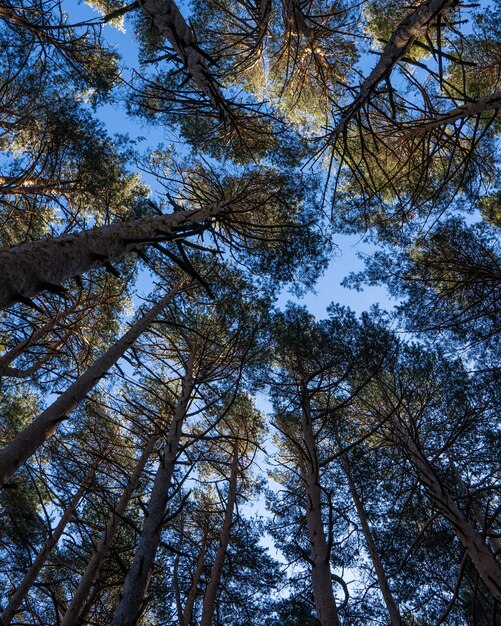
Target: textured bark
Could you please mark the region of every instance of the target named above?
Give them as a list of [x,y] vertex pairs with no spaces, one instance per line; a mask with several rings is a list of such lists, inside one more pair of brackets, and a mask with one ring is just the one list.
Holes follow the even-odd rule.
[[450,12],[456,4],[456,0],[426,0],[409,15],[404,18],[397,27],[387,44],[378,62],[369,75],[363,82],[359,89],[359,93],[344,115],[340,119],[331,134],[331,142],[344,132],[348,123],[364,105],[382,80],[389,78],[392,70],[396,64],[406,53],[416,39],[426,34],[432,22],[439,16],[443,16]]
[[0,252],[0,308],[4,308],[18,301],[24,300],[43,290],[52,290],[66,280],[83,274],[94,268],[102,267],[150,242],[163,240],[190,233],[193,229],[204,229],[210,225],[212,218],[224,212],[227,207],[227,203],[219,203],[203,209],[182,211],[172,214],[118,223],[73,234],[21,244]]
[[464,118],[477,116],[489,111],[497,110],[501,108],[501,92],[500,91],[471,102],[466,103],[434,118],[430,119],[425,119],[419,122],[413,122],[413,127],[408,132],[409,136],[418,136],[423,135],[437,128]]
[[69,413],[83,400],[88,392],[93,389],[98,382],[117,362],[143,332],[147,330],[156,317],[169,303],[182,286],[183,279],[139,320],[114,344],[100,357],[62,394],[27,427],[16,436],[13,441],[0,452],[0,485],[6,484],[15,472],[46,440],[52,436],[60,423],[68,418]]
[[178,451],[182,428],[194,382],[193,377],[193,360],[191,357],[182,384],[182,392],[174,412],[167,436],[162,457],[155,478],[138,545],[135,553],[133,562],[126,576],[122,596],[110,626],[134,626],[139,618],[145,594],[148,586],[161,536],[162,523],[165,515],[172,476]]
[[220,542],[212,568],[210,578],[205,592],[200,626],[212,626],[214,613],[216,602],[217,592],[219,588],[224,562],[226,552],[229,544],[233,515],[237,497],[238,461],[238,440],[236,440],[234,446],[229,485],[229,489],[223,524],[220,537]]
[[65,511],[56,527],[46,542],[28,571],[25,575],[23,580],[9,601],[9,603],[3,612],[0,618],[0,623],[4,626],[8,626],[15,616],[18,611],[21,604],[31,588],[44,564],[59,540],[80,502],[82,497],[86,492],[94,476],[98,463],[96,461],[84,479],[81,486],[71,500],[69,506]]
[[208,528],[205,528],[199,555],[198,556],[192,580],[187,596],[186,602],[183,613],[183,622],[184,626],[190,626],[192,622],[193,607],[195,603],[198,585],[202,574],[205,562],[205,557],[208,541]]
[[321,626],[339,626],[338,612],[332,587],[332,577],[330,567],[330,548],[325,534],[322,516],[321,491],[319,466],[313,429],[311,409],[308,393],[305,387],[302,396],[302,435],[306,453],[305,461],[302,465],[303,477],[306,484],[308,502],[306,515],[310,544],[310,556],[312,564],[312,584],[315,606]]
[[347,479],[352,497],[362,529],[369,554],[373,564],[380,589],[389,614],[392,626],[403,626],[403,622],[396,602],[394,598],[380,557],[371,532],[363,505],[358,493],[351,473],[348,459],[346,455],[342,455],[341,460]]
[[173,0],[143,0],[140,5],[143,12],[149,17],[159,33],[167,39],[178,56],[183,62],[188,72],[198,88],[211,102],[214,107],[225,116],[225,99],[221,91],[217,80],[208,70],[206,60],[197,43],[193,32],[186,22],[179,9]]
[[61,626],[74,626],[78,624],[93,585],[97,579],[106,556],[121,522],[131,497],[138,483],[145,466],[159,438],[159,434],[154,434],[149,439],[141,454],[125,488],[107,523],[106,527],[99,541],[82,577],[64,616],[61,622]]
[[490,548],[485,544],[481,535],[469,522],[448,493],[435,472],[432,466],[421,452],[413,440],[406,431],[402,424],[394,417],[392,423],[400,434],[405,445],[410,459],[413,464],[422,484],[426,487],[431,498],[442,514],[448,519],[481,578],[494,599],[501,603],[501,568]]

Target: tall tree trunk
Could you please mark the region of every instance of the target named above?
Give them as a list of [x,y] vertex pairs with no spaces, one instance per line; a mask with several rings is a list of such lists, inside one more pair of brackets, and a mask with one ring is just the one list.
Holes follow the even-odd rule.
[[92,556],[69,605],[60,626],[75,626],[78,622],[83,613],[85,604],[89,596],[90,591],[99,574],[109,548],[119,527],[131,497],[138,483],[145,466],[159,438],[159,434],[154,434],[149,439],[140,456],[125,488],[119,500],[110,517]]
[[494,599],[501,603],[501,569],[494,555],[484,542],[481,535],[469,522],[448,493],[438,477],[434,469],[419,449],[415,442],[395,415],[391,421],[399,433],[406,448],[408,455],[416,470],[421,482],[427,489],[430,496],[439,510],[450,522],[458,538],[463,545],[479,575]]
[[195,230],[203,230],[209,226],[212,218],[223,213],[227,209],[228,203],[222,202],[203,209],[181,211],[167,215],[118,223],[77,233],[20,244],[0,253],[0,310],[18,301],[24,301],[44,290],[56,290],[64,281],[85,273],[94,268],[105,267],[113,261],[150,243],[189,234]]
[[315,438],[313,430],[311,404],[305,385],[302,392],[302,435],[306,453],[303,468],[303,477],[305,481],[308,499],[306,508],[307,523],[310,542],[310,556],[312,564],[312,583],[315,606],[321,626],[339,626],[338,613],[332,586],[332,577],[330,567],[330,549],[324,530],[322,514],[320,475]]
[[238,439],[235,439],[229,485],[229,489],[224,519],[220,537],[220,542],[212,568],[210,577],[204,597],[201,621],[199,626],[211,626],[213,621],[214,612],[216,603],[217,592],[219,588],[224,562],[225,555],[229,544],[233,515],[237,497],[238,461]]
[[380,557],[371,532],[363,505],[356,488],[351,472],[348,457],[344,453],[341,457],[341,462],[346,475],[352,498],[356,508],[369,554],[373,564],[380,589],[389,614],[392,626],[403,626],[403,622],[396,602],[394,598]]
[[6,484],[18,468],[49,438],[53,435],[59,424],[67,418],[69,413],[83,400],[88,392],[94,388],[97,383],[123,355],[140,335],[149,327],[156,317],[170,302],[182,285],[185,279],[181,279],[172,290],[168,293],[140,319],[136,321],[134,325],[91,366],[62,394],[27,427],[16,436],[13,441],[0,452],[0,485]]
[[439,16],[443,16],[450,12],[456,4],[456,0],[425,0],[409,15],[402,20],[393,33],[380,57],[378,62],[369,75],[363,82],[355,99],[336,125],[331,134],[331,143],[344,132],[349,122],[361,109],[382,80],[389,78],[392,70],[396,64],[406,53],[416,39],[426,34],[432,22]]
[[197,590],[203,570],[205,562],[205,557],[208,541],[208,534],[209,530],[207,526],[204,531],[201,548],[197,560],[191,584],[187,596],[186,602],[183,613],[183,618],[184,626],[191,626],[192,620],[193,610],[196,598]]
[[485,525],[486,519],[476,498],[470,495],[468,489],[463,480],[454,462],[449,455],[449,462],[455,482],[462,497],[468,498],[471,504],[471,511],[475,520],[482,532],[485,533],[487,541],[498,561],[501,561],[501,543],[500,539],[489,535],[488,529],[485,529]]
[[143,0],[140,4],[142,11],[150,18],[160,34],[165,37],[184,64],[186,69],[198,88],[210,101],[214,107],[224,118],[227,114],[227,104],[216,79],[210,72],[207,66],[206,58],[201,51],[193,33],[177,6],[173,0]]
[[194,384],[193,375],[193,353],[189,359],[185,375],[183,379],[181,395],[176,406],[166,439],[163,454],[157,471],[144,520],[141,534],[134,558],[125,580],[121,599],[114,616],[111,626],[134,626],[139,618],[145,594],[148,586],[161,536],[162,523],[165,515],[171,481],[179,446],[183,423]]
[[25,575],[23,580],[18,587],[16,591],[10,599],[9,603],[3,612],[0,618],[0,623],[4,626],[8,626],[18,611],[24,599],[31,588],[44,564],[59,540],[80,502],[82,497],[86,492],[94,476],[99,460],[97,460],[93,465],[85,477],[80,487],[71,500],[69,506],[65,511],[56,527],[41,549],[32,565]]

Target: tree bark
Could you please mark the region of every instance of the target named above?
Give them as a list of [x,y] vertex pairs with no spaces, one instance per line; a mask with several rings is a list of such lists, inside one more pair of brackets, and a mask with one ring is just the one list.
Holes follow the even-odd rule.
[[373,564],[380,589],[389,614],[392,626],[403,626],[403,622],[396,602],[394,598],[380,557],[372,535],[363,504],[357,491],[351,472],[348,459],[346,455],[341,455],[341,462],[346,475],[349,487],[358,515],[369,554]]
[[88,563],[85,571],[63,618],[60,626],[75,626],[78,622],[83,613],[85,604],[94,583],[98,577],[109,548],[121,523],[131,497],[138,483],[145,466],[159,438],[159,434],[155,434],[150,437],[139,458],[132,474],[119,500],[110,517],[92,556]]
[[88,392],[93,389],[98,382],[117,362],[143,332],[147,330],[156,317],[170,302],[179,290],[185,279],[181,279],[171,291],[167,294],[140,319],[113,345],[100,357],[62,394],[27,427],[16,436],[13,441],[0,452],[0,485],[5,485],[20,466],[29,459],[44,442],[53,435],[59,424],[67,418],[69,414],[85,397]]
[[164,450],[156,475],[143,525],[142,531],[132,564],[125,579],[122,596],[110,626],[134,626],[139,618],[144,598],[151,575],[157,550],[160,543],[162,524],[165,515],[171,481],[179,446],[182,428],[192,390],[194,385],[193,374],[193,355],[190,356],[185,375],[183,379],[181,395],[176,406],[166,439]]
[[99,460],[93,464],[93,465],[85,477],[81,486],[71,500],[69,506],[65,511],[55,529],[47,540],[19,586],[16,591],[10,599],[9,603],[3,612],[0,618],[0,623],[4,626],[8,626],[14,618],[27,594],[31,588],[44,564],[59,540],[80,502],[82,497],[86,492],[94,476]]
[[94,268],[103,267],[131,252],[150,243],[189,234],[194,229],[206,229],[213,218],[223,213],[227,207],[226,201],[202,209],[182,211],[167,215],[118,223],[73,234],[21,244],[0,252],[0,309],[5,308],[18,301],[24,301],[44,290],[54,291],[64,281],[81,275]]
[[313,428],[311,407],[307,390],[305,386],[302,393],[302,435],[305,448],[305,461],[302,465],[308,500],[306,510],[307,523],[310,542],[310,555],[312,567],[312,583],[315,606],[321,626],[339,626],[338,612],[332,587],[332,577],[330,567],[330,549],[325,535],[322,514],[320,474]]
[[205,557],[208,541],[208,528],[206,528],[204,532],[202,543],[196,564],[195,570],[187,597],[183,613],[183,620],[184,626],[190,626],[192,621],[193,610],[196,598],[197,589],[203,570],[205,562]]
[[456,3],[456,0],[426,0],[409,15],[402,20],[393,33],[377,63],[367,78],[363,81],[356,98],[336,125],[331,134],[330,142],[334,143],[338,136],[344,132],[349,122],[361,109],[382,80],[389,77],[394,66],[406,53],[416,39],[426,34],[433,20],[450,12]]
[[225,555],[229,544],[233,515],[237,497],[238,461],[238,439],[236,439],[234,446],[229,485],[229,489],[222,530],[220,537],[220,542],[212,568],[210,577],[204,597],[201,621],[199,626],[211,626],[213,621],[214,612],[216,603],[217,592],[219,588],[224,562]]
[[142,10],[150,19],[161,35],[165,37],[183,63],[198,88],[210,101],[214,107],[224,118],[227,114],[227,105],[217,80],[208,69],[206,61],[207,57],[203,55],[192,31],[186,22],[178,7],[173,0],[145,0],[139,4]]
[[432,466],[425,457],[399,420],[394,416],[391,421],[400,435],[421,482],[426,488],[431,498],[439,510],[450,522],[458,538],[464,547],[477,571],[493,598],[501,603],[501,569],[494,555],[484,542],[480,533],[474,529],[460,510],[455,502],[445,489]]

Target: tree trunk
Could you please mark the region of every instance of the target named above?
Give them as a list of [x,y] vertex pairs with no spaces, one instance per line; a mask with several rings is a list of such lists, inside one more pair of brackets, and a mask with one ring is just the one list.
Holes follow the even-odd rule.
[[119,527],[131,497],[138,483],[145,466],[159,438],[159,434],[154,434],[149,439],[141,454],[125,488],[107,523],[106,527],[96,547],[64,616],[60,626],[74,626],[78,623],[91,589],[99,574],[109,548]]
[[312,583],[315,606],[321,626],[339,626],[338,613],[332,586],[332,577],[330,567],[330,549],[325,535],[322,514],[320,475],[314,434],[313,430],[311,408],[307,389],[305,387],[302,394],[302,434],[304,445],[306,450],[305,461],[302,465],[307,492],[307,523],[310,542],[310,555],[312,566]]
[[18,301],[24,301],[44,290],[57,291],[59,285],[67,280],[85,273],[94,268],[103,267],[131,252],[150,243],[189,234],[195,229],[206,229],[210,224],[212,218],[224,212],[228,203],[222,202],[203,209],[183,211],[167,215],[118,223],[77,233],[20,244],[0,253],[0,310]]
[[490,536],[488,531],[485,527],[486,520],[484,515],[478,502],[474,496],[470,496],[468,489],[463,480],[454,462],[449,455],[449,463],[455,480],[460,494],[461,496],[469,499],[471,503],[471,509],[473,517],[481,530],[486,537],[488,543],[495,555],[497,560],[501,562],[501,541],[496,537]]
[[403,622],[397,605],[394,598],[381,560],[370,529],[363,505],[356,488],[351,472],[348,459],[346,455],[341,455],[341,462],[346,475],[351,494],[356,508],[369,554],[373,564],[380,589],[389,614],[392,626],[403,626]]
[[394,66],[406,53],[416,39],[426,34],[433,20],[450,12],[456,3],[456,0],[426,0],[409,15],[402,20],[392,35],[380,57],[378,62],[369,75],[360,86],[358,95],[332,131],[330,140],[333,144],[337,137],[343,133],[351,119],[359,112],[381,81],[389,77]]
[[44,564],[59,540],[80,502],[82,497],[86,492],[94,476],[99,460],[93,464],[93,465],[85,477],[81,486],[71,500],[69,506],[65,511],[55,529],[47,540],[19,586],[16,591],[10,599],[9,603],[1,615],[0,622],[3,626],[8,626],[18,611],[21,604],[31,588]]
[[198,88],[210,101],[216,110],[224,117],[227,115],[225,99],[220,89],[218,81],[212,75],[207,67],[206,58],[201,52],[191,29],[173,0],[145,0],[139,4],[142,10],[150,19],[160,34],[166,38],[178,56],[183,62],[188,72]]
[[219,588],[224,562],[225,555],[229,544],[233,515],[237,497],[238,461],[238,439],[236,439],[234,446],[229,485],[229,489],[223,525],[220,537],[220,542],[212,569],[211,574],[204,597],[202,614],[200,626],[211,626],[213,621],[214,612],[216,603],[217,592]]
[[394,416],[391,421],[400,434],[407,450],[409,457],[417,472],[421,482],[427,489],[430,496],[441,513],[448,519],[481,578],[494,599],[501,603],[501,569],[494,555],[484,542],[480,533],[474,529],[460,510],[455,502],[446,491],[432,466],[424,456],[399,420]]
[[501,92],[500,91],[471,102],[468,102],[445,113],[437,116],[435,118],[412,122],[412,126],[408,130],[409,137],[419,136],[423,135],[432,130],[447,124],[451,124],[456,121],[464,118],[477,116],[488,111],[493,111],[501,108]]
[[62,394],[27,427],[16,436],[13,441],[0,452],[0,485],[6,484],[19,467],[30,458],[33,453],[49,438],[53,435],[59,424],[68,417],[69,413],[83,400],[88,392],[94,388],[97,383],[123,355],[140,335],[148,328],[157,316],[169,303],[181,287],[185,279],[181,279],[172,290],[168,293],[140,319],[113,345],[100,357]]
[[145,594],[148,586],[161,536],[162,523],[165,515],[171,481],[179,446],[183,424],[194,383],[193,376],[193,355],[191,355],[182,384],[182,392],[174,412],[166,439],[164,450],[156,475],[143,525],[142,531],[132,564],[125,579],[122,597],[110,626],[134,626],[139,618]]
[[195,570],[187,597],[185,607],[183,613],[183,618],[184,626],[190,626],[192,621],[192,617],[198,585],[202,574],[205,562],[205,557],[208,541],[208,528],[206,528],[204,532],[202,543],[196,564]]

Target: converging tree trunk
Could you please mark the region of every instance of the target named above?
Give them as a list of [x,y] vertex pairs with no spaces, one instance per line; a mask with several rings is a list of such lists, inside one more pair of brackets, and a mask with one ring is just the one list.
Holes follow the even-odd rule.
[[306,515],[310,544],[310,553],[312,572],[312,583],[315,606],[321,626],[339,626],[338,613],[332,585],[332,576],[330,566],[330,551],[328,542],[325,535],[322,514],[320,471],[313,428],[311,407],[307,389],[305,387],[302,394],[302,415],[301,424],[305,455],[302,465],[302,471],[307,493]]
[[16,436],[13,441],[0,452],[0,485],[5,485],[21,465],[27,461],[30,457],[46,440],[52,436],[60,423],[68,418],[69,413],[84,399],[87,393],[93,389],[98,382],[117,362],[143,332],[147,330],[156,317],[171,301],[173,297],[177,294],[185,279],[181,279],[168,293],[127,331],[123,336],[100,357],[62,394],[27,427]]
[[208,545],[208,535],[209,529],[207,525],[204,531],[202,542],[196,563],[195,569],[189,590],[187,596],[185,606],[183,612],[183,626],[191,626],[192,620],[193,610],[196,598],[198,587],[205,563],[205,556]]
[[173,0],[145,0],[139,4],[143,12],[150,18],[160,34],[166,38],[178,56],[183,62],[187,71],[200,91],[208,98],[216,110],[220,112],[224,118],[226,114],[225,101],[218,82],[210,72],[207,66],[207,57],[203,55],[191,29]]
[[162,525],[166,510],[170,487],[181,436],[183,424],[194,385],[193,370],[193,354],[191,354],[188,361],[185,374],[183,378],[181,394],[174,412],[167,436],[161,460],[155,478],[147,510],[145,514],[142,531],[132,564],[125,579],[122,596],[110,626],[134,626],[139,618],[145,594],[150,580],[157,550],[160,543]]
[[23,601],[36,580],[39,573],[53,549],[55,547],[78,506],[83,496],[88,490],[93,478],[100,459],[98,458],[85,477],[80,487],[71,500],[69,506],[64,512],[54,531],[52,532],[24,577],[24,578],[9,601],[8,605],[2,613],[0,619],[0,623],[4,626],[10,625]]
[[394,416],[391,421],[399,433],[405,445],[408,455],[418,474],[422,483],[427,489],[430,496],[440,511],[450,522],[458,538],[463,545],[478,573],[494,599],[501,603],[501,568],[494,555],[484,541],[480,533],[471,525],[452,498],[447,492],[432,466],[425,457],[399,420]]
[[403,57],[416,39],[426,34],[433,21],[439,16],[443,16],[450,12],[456,4],[456,0],[427,0],[422,3],[410,14],[403,19],[392,34],[381,55],[378,62],[369,75],[362,83],[354,100],[334,128],[331,134],[331,143],[344,132],[351,119],[357,114],[367,101],[381,81],[388,78],[397,62]]
[[217,595],[221,579],[226,552],[228,548],[233,517],[237,496],[238,464],[238,439],[235,439],[233,454],[230,473],[229,488],[223,524],[220,537],[220,542],[212,568],[210,577],[204,597],[201,621],[199,626],[212,626]]
[[364,507],[357,490],[351,472],[349,462],[347,455],[343,454],[341,457],[341,462],[346,475],[348,484],[357,513],[370,557],[373,564],[380,589],[389,614],[392,626],[403,626],[403,622],[396,602],[394,598],[380,557],[372,535],[365,511]]
[[83,615],[85,605],[93,585],[97,579],[106,556],[121,522],[131,497],[138,484],[141,475],[159,437],[157,433],[150,437],[140,456],[125,488],[119,500],[110,517],[93,554],[89,562],[64,616],[60,626],[76,626]]
[[212,218],[224,212],[227,207],[226,203],[217,203],[203,209],[182,211],[173,214],[118,223],[77,233],[20,244],[0,253],[0,309],[5,308],[18,301],[25,301],[43,290],[60,291],[60,284],[69,279],[85,274],[94,268],[105,267],[114,261],[152,242],[165,240],[190,234],[193,229],[200,231],[208,227]]

